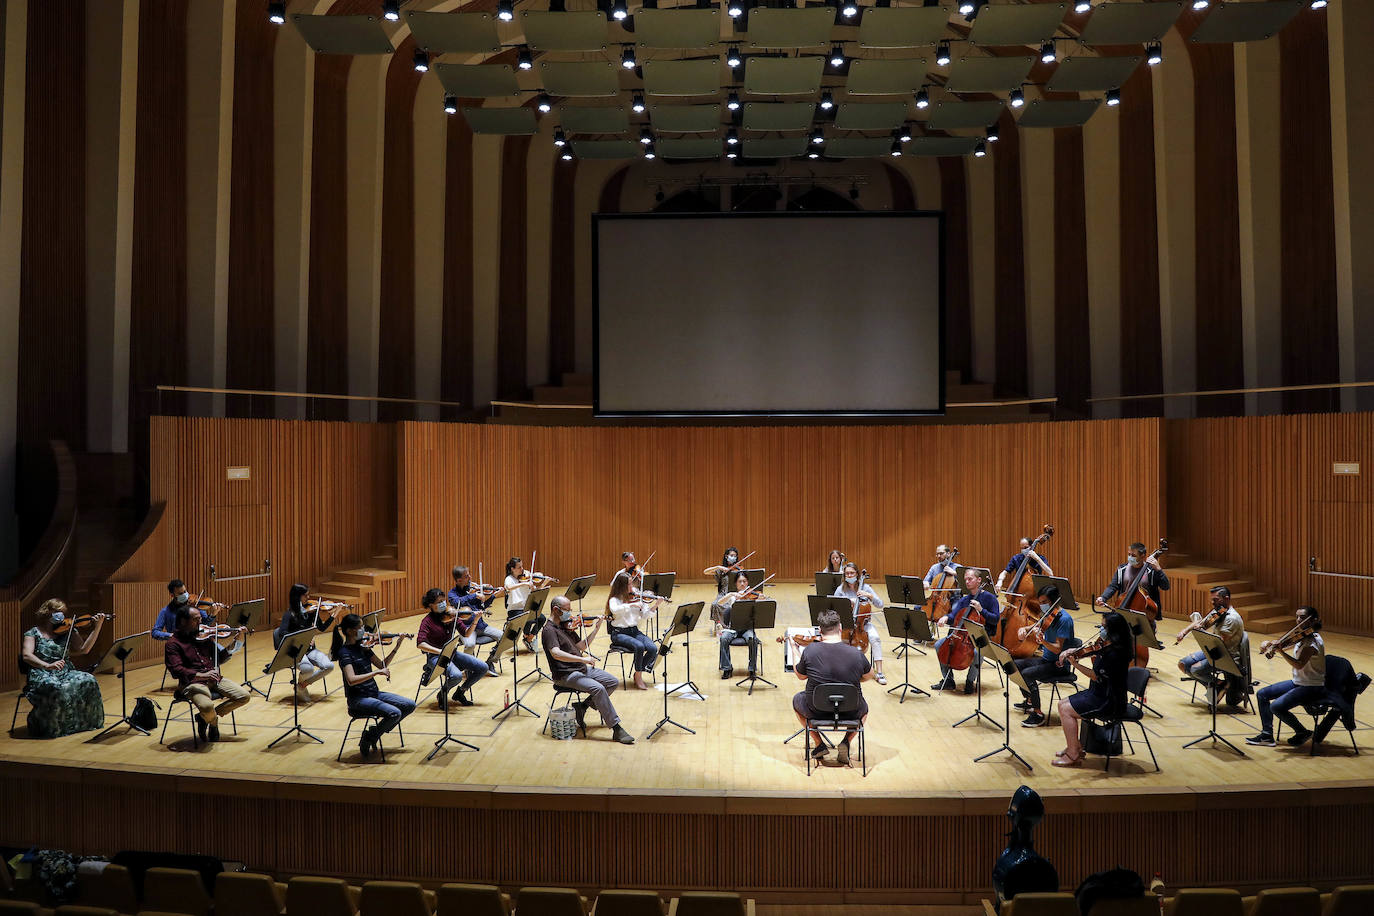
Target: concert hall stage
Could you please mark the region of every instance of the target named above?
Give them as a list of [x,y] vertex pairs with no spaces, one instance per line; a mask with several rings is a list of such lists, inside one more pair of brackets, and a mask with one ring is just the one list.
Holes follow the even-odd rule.
[[[1045,796],[1050,812],[1036,839],[1070,887],[1090,871],[1122,863],[1147,875],[1160,870],[1170,885],[1332,883],[1368,876],[1374,794],[1374,739],[1362,709],[1357,757],[1339,725],[1313,758],[1303,749],[1246,747],[1241,741],[1258,730],[1255,715],[1220,715],[1217,730],[1245,750],[1244,758],[1219,745],[1182,746],[1210,729],[1211,717],[1176,674],[1175,619],[1163,622],[1148,703],[1164,715],[1144,719],[1162,771],[1156,773],[1134,727],[1135,753],[1113,760],[1109,774],[1095,756],[1074,770],[1049,766],[1065,740],[1059,726],[1025,729],[1012,709],[1011,743],[1035,768],[1030,774],[1002,753],[977,764],[972,759],[1001,745],[1002,731],[984,722],[950,727],[975,708],[975,697],[955,692],[899,699],[869,681],[868,773],[826,765],[807,775],[800,740],[783,745],[796,726],[789,704],[802,683],[782,668],[782,627],[806,622],[805,585],[777,587],[779,627],[763,635],[764,675],[779,686],[747,690],[719,677],[716,643],[705,628],[691,641],[692,676],[706,698],[671,697],[668,711],[696,735],[673,728],[645,740],[664,712],[660,691],[618,690],[613,698],[637,744],[620,747],[590,712],[588,738],[561,742],[539,732],[542,720],[521,712],[492,721],[511,685],[510,669],[477,687],[476,706],[452,712],[453,733],[481,750],[448,749],[425,761],[445,722],[432,698],[404,723],[405,748],[389,736],[385,761],[361,762],[354,738],[335,761],[347,719],[337,673],[327,680],[334,693],[300,709],[300,723],[325,743],[292,738],[267,749],[292,723],[291,693],[280,678],[269,702],[256,695],[220,743],[193,752],[185,705],[170,709],[171,688],[159,691],[160,665],[130,670],[128,696],[151,695],[180,717],[167,730],[168,743],[121,730],[97,743],[90,732],[52,741],[25,740],[22,709],[16,737],[0,739],[0,802],[7,812],[0,842],[51,845],[89,853],[134,848],[213,853],[279,873],[326,873],[520,884],[596,883],[604,887],[731,887],[772,902],[968,902],[983,894],[1007,824],[1003,816],[1009,793],[1025,782]],[[1358,670],[1374,670],[1374,640],[1327,633],[1328,652],[1349,657]],[[397,657],[388,691],[413,695],[420,666],[418,650],[408,641]],[[939,678],[933,653],[910,659],[911,682],[927,690]],[[990,667],[981,690],[984,711],[1000,723],[1006,707]],[[553,690],[532,678],[520,685],[521,696],[543,716]],[[1286,666],[1256,654],[1256,675],[1265,683],[1287,677]],[[269,632],[250,639],[251,668],[258,671],[269,658]],[[902,683],[904,666],[884,639],[888,687]],[[119,716],[118,680],[101,675],[108,716]],[[680,584],[673,601],[710,600],[712,587]],[[672,683],[685,677],[681,642],[668,657]],[[386,621],[388,631],[415,631],[414,617]],[[1097,616],[1083,608],[1075,615],[1081,636]],[[586,600],[588,613],[602,605],[604,587]],[[243,674],[237,656],[224,667],[231,679]],[[14,691],[0,695],[0,709],[13,709]],[[608,643],[603,632],[592,651],[601,656]],[[530,655],[520,654],[519,671],[531,671]]]

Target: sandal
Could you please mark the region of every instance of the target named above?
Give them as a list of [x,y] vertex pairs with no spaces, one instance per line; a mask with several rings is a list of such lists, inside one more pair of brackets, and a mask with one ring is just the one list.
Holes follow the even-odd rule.
[[1056,756],[1052,761],[1052,765],[1058,767],[1077,767],[1082,763],[1083,757],[1081,752],[1077,757],[1073,757],[1063,754]]

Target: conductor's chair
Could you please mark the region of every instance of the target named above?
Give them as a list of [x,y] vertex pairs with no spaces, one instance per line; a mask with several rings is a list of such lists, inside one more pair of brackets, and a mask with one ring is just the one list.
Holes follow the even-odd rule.
[[808,776],[812,772],[811,732],[844,732],[856,731],[858,735],[858,752],[863,774],[866,778],[866,750],[864,726],[860,712],[862,699],[860,689],[855,685],[835,683],[818,684],[812,692],[811,701],[815,709],[824,710],[824,714],[807,717],[805,752]]
[[[541,734],[547,733],[550,715],[558,701],[559,696],[564,696],[564,702],[560,709],[567,709],[573,702],[582,702],[582,698],[586,692],[576,688],[554,684],[554,692],[544,718],[544,724],[541,730]],[[583,737],[586,737],[585,726],[580,729]]]
[[[191,728],[191,733],[193,740],[193,749],[198,749],[200,741],[197,728],[198,712],[194,704],[180,687],[173,694],[171,701],[173,710],[177,704],[183,703],[187,704],[187,715]],[[171,708],[164,720],[164,724],[159,740],[159,744],[165,744],[165,737],[168,725],[175,717]],[[230,715],[233,734],[237,736],[236,715],[231,711]],[[223,698],[219,691],[212,687],[211,692],[212,699],[218,700]]]

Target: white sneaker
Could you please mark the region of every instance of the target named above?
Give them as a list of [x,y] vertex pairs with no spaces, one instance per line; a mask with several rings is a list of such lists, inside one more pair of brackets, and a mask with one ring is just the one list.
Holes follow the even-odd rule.
[[885,686],[887,683],[885,676],[881,673],[876,674],[876,679],[879,685]]

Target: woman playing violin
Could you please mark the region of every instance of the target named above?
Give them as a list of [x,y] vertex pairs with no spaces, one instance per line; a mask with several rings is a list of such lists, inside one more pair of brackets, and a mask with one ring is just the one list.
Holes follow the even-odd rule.
[[1250,745],[1275,746],[1272,721],[1276,715],[1294,734],[1286,741],[1291,746],[1300,747],[1313,736],[1291,712],[1293,707],[1317,701],[1325,695],[1325,680],[1326,668],[1324,643],[1319,633],[1322,625],[1318,612],[1311,606],[1298,607],[1296,614],[1297,626],[1281,639],[1263,642],[1261,649],[1268,657],[1277,652],[1291,667],[1291,679],[1266,686],[1257,692],[1261,729],[1258,734],[1245,740]]
[[[279,625],[273,633],[274,647],[279,647],[286,636],[311,628],[324,632],[332,620],[327,610],[332,604],[318,601],[311,607],[309,601],[309,589],[305,584],[297,583],[291,586],[288,597],[288,605]],[[325,676],[336,667],[326,654],[315,647],[313,641],[308,651],[300,656],[298,662],[299,675],[297,686],[297,698],[304,703],[313,702],[307,686]]]
[[865,627],[871,649],[872,668],[876,679],[880,685],[886,685],[886,680],[882,672],[882,655],[881,638],[876,616],[873,612],[882,608],[883,603],[874,590],[866,583],[860,584],[860,573],[856,563],[847,560],[843,565],[844,580],[836,590],[833,597],[844,597],[850,599],[857,620],[864,607],[870,611]]
[[[507,594],[507,620],[524,612],[527,601],[535,586],[533,574],[528,576],[521,557],[511,557],[505,565],[506,575],[503,583]],[[527,650],[533,652],[533,639],[547,619],[541,612],[534,618],[526,622],[523,629],[523,641]]]
[[341,666],[349,715],[354,718],[378,717],[380,724],[365,728],[360,741],[360,752],[364,758],[369,757],[382,736],[394,728],[417,707],[410,698],[380,690],[376,680],[380,675],[390,680],[390,664],[403,642],[403,637],[393,641],[391,650],[383,661],[371,645],[363,644],[363,622],[359,615],[350,613],[343,617],[334,632],[331,654]]
[[714,576],[717,587],[717,595],[710,608],[710,615],[715,631],[719,630],[723,607],[720,602],[723,597],[730,592],[732,574],[739,571],[739,552],[737,548],[732,546],[725,550],[720,564],[707,567],[703,571],[703,575],[709,575]]
[[738,636],[745,640],[748,647],[749,675],[753,676],[756,671],[759,641],[753,629],[738,634],[735,630],[730,628],[730,615],[731,609],[736,601],[757,598],[759,594],[751,590],[747,573],[740,569],[735,575],[731,583],[735,589],[717,600],[722,616],[721,623],[723,628],[719,636],[720,653],[719,664],[722,672],[721,679],[729,679],[733,674],[732,660],[730,654],[731,643]]
[[630,578],[624,574],[617,574],[611,586],[605,609],[612,622],[607,626],[611,644],[634,653],[634,684],[637,689],[648,689],[643,679],[644,673],[652,670],[658,655],[657,645],[639,629],[639,623],[653,613],[653,605],[658,599],[646,600],[632,596]]
[[[1126,678],[1128,669],[1135,657],[1134,638],[1129,624],[1121,614],[1113,611],[1104,615],[1101,634],[1093,644],[1063,651],[1059,656],[1059,665],[1071,665],[1092,680],[1089,688],[1062,699],[1058,708],[1067,746],[1052,761],[1053,766],[1064,767],[1078,766],[1082,762],[1083,751],[1079,738],[1080,719],[1085,716],[1104,713],[1116,718],[1124,711],[1127,701]],[[1088,668],[1081,662],[1090,655],[1093,667]]]
[[68,656],[82,654],[95,644],[107,615],[94,614],[94,625],[84,638],[75,636],[66,606],[61,600],[54,598],[44,602],[36,612],[36,624],[22,635],[21,664],[28,676],[28,697],[33,707],[28,716],[28,733],[33,738],[53,738],[102,727],[104,720],[104,708],[99,686],[94,675],[74,669]]

